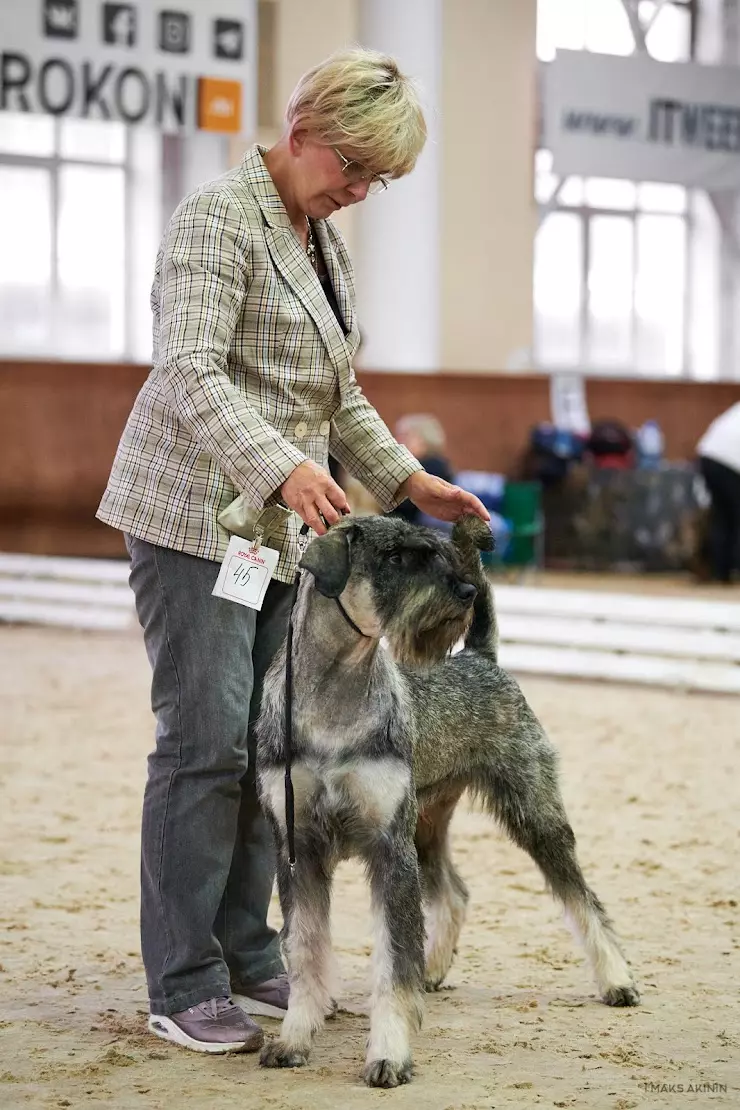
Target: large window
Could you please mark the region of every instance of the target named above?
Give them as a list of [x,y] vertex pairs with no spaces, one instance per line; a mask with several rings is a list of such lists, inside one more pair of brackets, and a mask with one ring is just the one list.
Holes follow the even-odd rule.
[[534,287],[537,353],[543,365],[580,367],[609,371],[636,370],[678,375],[686,371],[693,363],[688,312],[692,306],[689,264],[692,230],[696,227],[686,190],[678,186],[617,180],[568,178],[556,193],[557,184],[550,171],[551,155],[545,150],[537,152],[536,197],[547,208],[536,238]]
[[47,116],[0,112],[0,355],[47,356],[58,358],[148,359],[150,343],[143,280],[150,280],[155,240],[161,217],[161,193],[151,175],[160,160],[156,135],[116,123],[57,119]]
[[692,24],[694,5],[691,0],[669,0],[665,3],[654,0],[581,0],[538,0],[537,19],[537,54],[541,61],[551,61],[557,49],[585,49],[607,54],[628,55],[634,51],[635,40],[627,10],[630,5],[634,15],[647,27],[646,46],[651,55],[660,61],[685,61],[691,57],[694,29]]
[[[535,247],[535,352],[538,363],[545,367],[576,367],[595,372],[648,372],[656,374],[710,377],[717,376],[717,308],[710,295],[716,291],[718,229],[715,215],[705,199],[676,185],[572,177],[559,182],[552,174],[550,152],[540,149],[536,159],[535,192],[542,214]],[[538,55],[542,61],[552,60],[556,48],[585,49],[614,54],[630,54],[636,41],[623,0],[538,0]],[[685,61],[693,55],[692,5],[685,0],[671,0],[663,4],[642,0],[631,9],[647,29],[646,44],[652,56],[665,61]]]

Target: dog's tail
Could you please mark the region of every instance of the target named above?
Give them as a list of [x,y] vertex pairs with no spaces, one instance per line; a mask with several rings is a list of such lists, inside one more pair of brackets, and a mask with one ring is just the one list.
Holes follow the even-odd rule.
[[464,648],[491,655],[495,661],[498,653],[498,630],[492,589],[483,568],[480,557],[480,551],[493,551],[494,540],[488,525],[477,516],[469,514],[460,518],[453,527],[452,543],[458,550],[467,579],[476,586],[478,592],[474,602],[472,620],[464,640]]

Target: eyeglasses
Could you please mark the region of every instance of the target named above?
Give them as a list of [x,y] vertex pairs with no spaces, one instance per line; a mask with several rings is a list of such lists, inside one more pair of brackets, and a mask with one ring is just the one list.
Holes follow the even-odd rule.
[[376,195],[384,192],[388,187],[388,180],[380,174],[374,173],[362,164],[354,160],[347,159],[338,148],[332,147],[335,153],[342,163],[342,171],[350,185],[368,181],[368,193]]

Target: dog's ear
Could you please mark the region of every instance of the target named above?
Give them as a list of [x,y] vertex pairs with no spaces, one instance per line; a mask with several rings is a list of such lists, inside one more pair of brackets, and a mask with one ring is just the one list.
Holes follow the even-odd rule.
[[321,594],[330,598],[338,598],[346,586],[350,572],[350,528],[346,527],[331,528],[325,535],[314,539],[308,547],[299,564],[301,568],[307,570],[313,575],[316,587]]
[[489,552],[494,550],[495,545],[490,525],[473,514],[464,514],[455,524],[452,531],[452,543],[462,551],[480,551]]

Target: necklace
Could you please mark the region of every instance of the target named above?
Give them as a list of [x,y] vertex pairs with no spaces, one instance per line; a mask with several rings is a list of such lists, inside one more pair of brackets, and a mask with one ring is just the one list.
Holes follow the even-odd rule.
[[317,263],[316,245],[313,231],[309,217],[306,215],[307,237],[307,242],[306,251],[309,261],[314,269],[316,269]]

